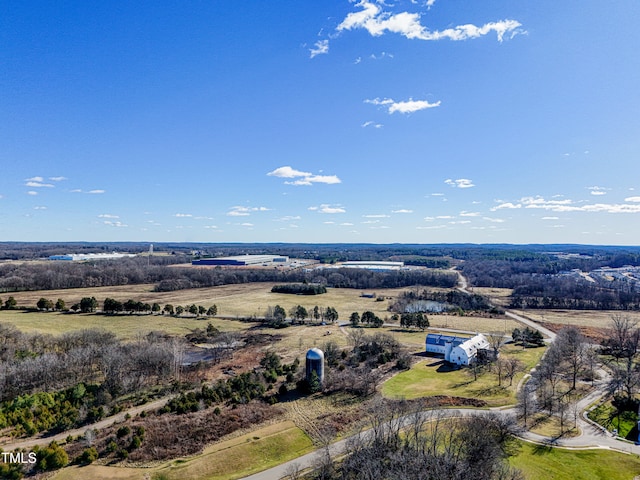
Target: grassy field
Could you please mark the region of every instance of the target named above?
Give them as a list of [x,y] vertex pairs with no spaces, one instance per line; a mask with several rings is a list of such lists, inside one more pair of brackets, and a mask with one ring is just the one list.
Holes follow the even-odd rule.
[[[226,316],[263,316],[267,308],[278,304],[287,310],[299,304],[310,310],[316,305],[324,308],[331,306],[337,309],[341,318],[346,320],[353,311],[361,312],[371,310],[382,318],[389,314],[387,308],[391,299],[395,299],[404,289],[384,289],[363,291],[385,297],[384,301],[362,297],[363,290],[329,288],[326,294],[310,296],[271,293],[271,289],[275,283],[251,283],[245,284],[181,290],[172,292],[154,292],[152,284],[124,286],[26,292],[18,292],[13,294],[19,306],[35,307],[38,300],[42,297],[55,301],[60,297],[69,305],[79,302],[82,297],[95,297],[101,306],[105,298],[110,297],[120,301],[131,299],[151,304],[157,301],[162,307],[166,304],[181,305],[195,304],[204,306],[217,305],[219,314]],[[3,298],[9,297],[6,293]]]
[[640,458],[636,455],[630,455],[607,450],[571,450],[542,446],[521,442],[519,454],[510,458],[509,462],[512,466],[522,470],[528,480],[546,479],[551,480],[631,480],[640,474]]
[[96,480],[147,480],[157,473],[166,475],[170,480],[231,480],[243,477],[274,466],[312,451],[314,447],[310,438],[306,435],[291,422],[287,421],[262,428],[227,441],[214,444],[206,449],[202,454],[184,459],[179,459],[151,468],[128,468],[91,465],[84,467],[72,467],[61,470],[51,480],[74,480],[90,478]]
[[[452,370],[444,369],[442,359],[428,357],[412,366],[412,368],[393,377],[383,384],[382,391],[383,395],[393,398],[403,398],[410,399],[441,394],[485,400],[490,406],[501,406],[515,403],[515,391],[518,381],[525,373],[518,374],[514,379],[511,388],[503,381],[503,387],[498,387],[496,376],[491,373],[485,373],[474,380],[469,369]],[[504,357],[516,357],[526,366],[526,372],[536,364],[544,351],[542,348],[524,350],[513,345],[507,345],[501,350]]]
[[[580,326],[596,328],[609,328],[611,323],[612,316],[617,315],[622,315],[640,323],[640,312],[628,311],[595,311],[573,310],[534,310],[530,309],[525,311],[525,315],[533,320],[540,322],[547,322],[565,325]],[[518,309],[516,313],[522,313]]]
[[472,287],[471,289],[472,293],[478,294],[487,297],[495,304],[503,307],[507,307],[510,302],[510,297],[513,291],[512,289],[502,288],[480,287]]
[[57,335],[65,332],[84,329],[101,328],[111,331],[121,338],[132,339],[138,335],[147,333],[151,331],[164,331],[171,334],[184,335],[198,328],[204,329],[209,322],[223,331],[237,331],[249,328],[250,324],[232,320],[212,319],[196,319],[192,317],[174,317],[159,315],[129,315],[107,316],[100,314],[68,314],[53,312],[31,312],[2,310],[0,314],[0,324],[14,324],[22,332],[36,332]]

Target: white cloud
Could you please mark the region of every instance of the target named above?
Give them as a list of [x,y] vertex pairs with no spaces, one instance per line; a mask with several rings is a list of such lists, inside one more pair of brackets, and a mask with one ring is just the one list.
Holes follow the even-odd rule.
[[314,48],[309,49],[310,54],[310,58],[313,58],[318,55],[324,54],[328,54],[329,50],[329,41],[325,39],[326,40],[321,40],[315,43]]
[[342,181],[335,175],[318,175],[306,172],[296,170],[289,166],[284,166],[267,173],[268,176],[273,176],[281,178],[298,178],[294,181],[285,181],[284,184],[299,186],[310,186],[315,183],[334,184],[338,184]]
[[246,222],[242,223],[241,222],[240,226],[249,227],[253,227],[254,225],[254,224]]
[[413,213],[413,210],[407,209],[401,209],[397,210],[393,210],[392,213],[397,214],[406,214]]
[[[34,188],[44,188],[42,187],[52,188],[55,186],[51,184],[49,184],[43,183],[39,181],[30,180],[25,183],[25,187],[26,186]],[[40,177],[33,177],[36,178],[42,178]]]
[[285,222],[301,220],[301,217],[299,216],[285,216],[274,220],[277,221]]
[[117,218],[121,218],[117,215],[107,214],[102,214],[98,215],[98,218],[119,219]]
[[522,208],[522,204],[514,204],[510,202],[504,202],[495,207],[491,208],[491,211],[494,211],[504,209],[517,209]]
[[177,213],[172,216],[179,218],[189,218],[194,216],[191,214],[181,213]]
[[341,226],[354,226],[354,224],[349,222],[344,222],[339,224]]
[[551,220],[559,220],[559,217],[555,216],[544,216],[546,217],[542,217],[541,219],[546,221]]
[[248,216],[254,212],[258,212],[269,211],[269,209],[265,207],[253,207],[237,206],[233,206],[227,214],[229,216]]
[[462,179],[451,180],[453,179],[448,179],[443,182],[453,187],[462,188],[470,188],[475,186],[472,181],[472,180],[461,178]]
[[97,189],[95,190],[91,190],[88,192],[86,193],[93,194],[103,194],[107,191],[101,189]]
[[368,122],[364,122],[361,126],[362,128],[371,127],[378,129],[383,127],[385,125],[377,123],[376,123],[372,121],[366,121]]
[[207,225],[203,227],[206,229],[218,229],[218,226],[214,225]]
[[36,176],[29,178],[25,179],[26,182],[32,181],[33,182],[43,182],[44,180],[45,179],[41,176]]
[[[339,33],[346,30],[365,29],[371,36],[378,37],[388,32],[398,34],[407,38],[429,41],[445,39],[458,41],[476,38],[495,32],[501,43],[506,33],[511,33],[511,37],[519,33],[525,33],[521,28],[521,24],[517,21],[508,19],[487,23],[481,26],[477,26],[470,24],[460,25],[440,31],[433,31],[422,25],[420,14],[407,12],[392,13],[383,11],[379,5],[363,0],[356,4],[362,10],[349,13],[336,29]],[[427,2],[428,9],[432,6],[434,2]]]
[[437,216],[434,218],[439,219],[452,219],[455,217],[448,215],[439,215],[441,216]]
[[63,176],[57,176],[55,177],[49,177],[49,180],[57,182],[67,180],[67,178]]
[[560,200],[547,200],[540,196],[536,197],[523,197],[517,205],[510,202],[506,202],[492,208],[491,211],[495,211],[501,209],[514,209],[518,208],[535,209],[540,209],[555,212],[577,212],[600,213],[640,213],[640,204],[624,203],[626,204],[616,204],[596,203],[592,204],[586,203],[577,204],[570,199]]
[[625,202],[632,202],[637,203],[635,202],[640,202],[640,196],[632,196],[634,197],[629,197],[625,198]]
[[488,217],[483,217],[483,221],[484,220],[494,223],[504,223],[505,221],[504,219]]
[[476,217],[480,216],[480,213],[478,212],[471,212],[463,211],[459,213],[461,217]]
[[34,210],[45,210],[48,208],[45,206],[36,206],[35,205]]
[[606,195],[609,189],[597,186],[587,187],[590,191],[591,195],[598,196]]
[[431,196],[436,196],[440,197],[444,196],[444,193],[432,193]]
[[363,102],[375,105],[381,105],[386,107],[389,114],[397,112],[405,114],[427,109],[441,106],[440,100],[434,103],[431,103],[425,100],[416,100],[410,99],[407,101],[401,101],[397,102],[389,98],[382,99],[376,98],[374,99],[367,99]]
[[391,216],[384,214],[366,214],[361,216],[364,218],[388,218]]
[[423,230],[438,229],[446,228],[446,225],[436,225],[432,226],[418,226],[415,228]]
[[269,176],[274,176],[282,178],[294,178],[302,176],[302,177],[307,176],[311,176],[312,174],[308,172],[298,171],[289,166],[284,166],[276,169],[266,174]]
[[114,222],[114,221],[107,220],[103,222],[104,224],[112,227],[121,228],[128,227],[128,225],[121,223],[123,222],[117,221]]
[[27,191],[26,193],[29,195],[34,196],[38,195],[38,192],[36,191]]
[[346,213],[346,210],[340,205],[321,204],[320,206],[313,206],[308,208],[308,210],[315,211],[319,213],[327,214]]

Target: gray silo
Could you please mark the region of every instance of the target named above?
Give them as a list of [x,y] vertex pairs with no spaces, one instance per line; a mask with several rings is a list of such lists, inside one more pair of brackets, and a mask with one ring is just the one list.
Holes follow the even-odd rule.
[[310,381],[312,372],[315,371],[321,383],[323,383],[324,379],[324,355],[323,351],[317,348],[313,348],[307,351],[306,358],[306,373],[305,377],[307,381]]

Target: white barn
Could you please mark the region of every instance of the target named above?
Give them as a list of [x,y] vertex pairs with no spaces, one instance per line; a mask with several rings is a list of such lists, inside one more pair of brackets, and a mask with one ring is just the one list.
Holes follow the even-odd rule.
[[460,365],[469,365],[475,362],[479,350],[489,349],[490,345],[485,336],[481,334],[479,334],[452,348],[450,352],[448,362]]
[[426,352],[441,354],[444,356],[445,361],[459,365],[468,365],[474,362],[478,354],[478,350],[489,349],[490,347],[489,343],[484,335],[479,334],[471,338],[460,337],[436,334],[428,334],[426,338]]

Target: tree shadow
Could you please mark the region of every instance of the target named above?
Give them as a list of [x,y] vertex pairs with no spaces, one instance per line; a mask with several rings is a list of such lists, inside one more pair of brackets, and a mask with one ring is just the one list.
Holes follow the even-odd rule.
[[543,455],[548,454],[552,451],[553,447],[551,443],[540,444],[536,443],[535,445],[534,443],[533,454],[536,455]]

